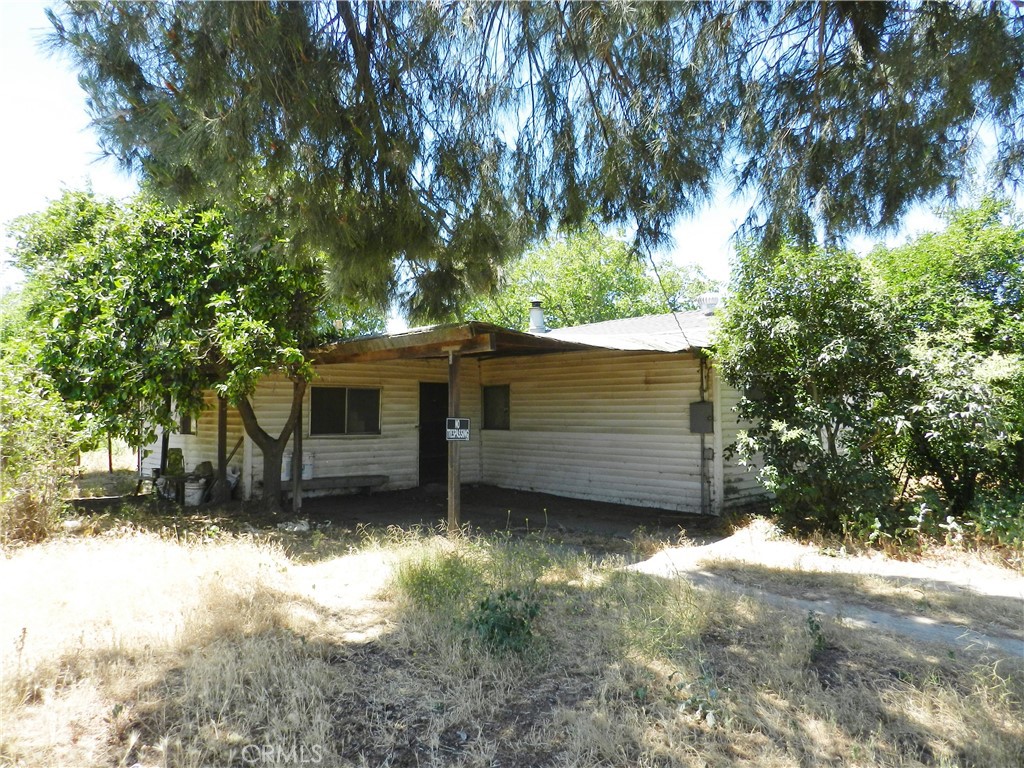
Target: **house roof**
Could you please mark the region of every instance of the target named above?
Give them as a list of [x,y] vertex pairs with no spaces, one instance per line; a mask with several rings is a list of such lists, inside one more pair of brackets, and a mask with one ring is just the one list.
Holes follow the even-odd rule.
[[415,328],[399,333],[374,335],[345,340],[311,351],[314,363],[366,362],[401,359],[443,358],[454,352],[464,355],[481,356],[520,355],[586,349],[583,344],[520,332],[487,323],[469,322]]
[[461,355],[488,356],[524,355],[592,349],[680,352],[709,346],[710,315],[697,311],[609,321],[552,330],[544,333],[525,333],[482,322],[438,325],[410,329],[399,333],[367,336],[341,341],[311,351],[314,363],[367,362],[400,359],[442,358],[456,352]]
[[543,335],[547,338],[568,341],[607,349],[624,350],[678,352],[707,347],[710,345],[711,315],[703,310],[643,316],[635,318],[621,319],[551,330]]

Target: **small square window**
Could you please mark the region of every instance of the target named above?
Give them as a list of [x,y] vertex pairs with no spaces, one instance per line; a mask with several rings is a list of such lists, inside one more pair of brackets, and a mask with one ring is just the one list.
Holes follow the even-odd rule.
[[312,387],[310,397],[310,435],[357,435],[380,434],[381,430],[380,411],[380,390],[339,387]]
[[196,423],[190,414],[180,414],[179,419],[179,424],[178,433],[182,435],[192,435],[196,434]]
[[510,430],[510,386],[506,385],[483,386],[483,429],[498,430]]

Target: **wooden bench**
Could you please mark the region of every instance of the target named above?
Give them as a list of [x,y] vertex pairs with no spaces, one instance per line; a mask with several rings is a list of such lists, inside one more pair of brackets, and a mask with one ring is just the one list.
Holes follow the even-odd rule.
[[[368,491],[386,484],[390,480],[388,475],[346,475],[344,476],[328,476],[301,480],[303,492],[318,490],[346,490],[355,489]],[[292,481],[283,481],[283,493],[286,498],[290,497],[292,493]]]

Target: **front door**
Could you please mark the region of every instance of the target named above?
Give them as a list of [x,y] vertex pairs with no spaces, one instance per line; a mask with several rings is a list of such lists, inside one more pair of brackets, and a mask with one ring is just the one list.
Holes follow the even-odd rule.
[[447,459],[448,449],[445,431],[445,424],[448,413],[448,385],[443,383],[420,383],[419,434],[419,484],[444,483],[447,479]]

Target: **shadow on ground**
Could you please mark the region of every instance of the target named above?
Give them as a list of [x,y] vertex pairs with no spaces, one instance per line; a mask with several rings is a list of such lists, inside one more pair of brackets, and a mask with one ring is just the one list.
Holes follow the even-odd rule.
[[[447,490],[442,484],[404,490],[305,499],[299,513],[288,507],[278,514],[266,514],[256,502],[233,501],[226,504],[182,507],[152,495],[78,499],[71,502],[79,514],[84,514],[84,532],[95,533],[127,523],[144,530],[179,536],[206,536],[223,532],[265,534],[282,544],[288,556],[306,561],[328,559],[346,553],[353,545],[403,532],[445,531],[447,519]],[[705,544],[722,539],[729,531],[723,518],[562,497],[483,485],[466,486],[462,488],[461,523],[468,533],[480,534],[503,533],[517,538],[528,537],[598,553],[624,555],[630,560],[647,557],[665,546],[685,542]]]
[[[722,537],[724,528],[721,518],[655,509],[560,497],[541,493],[504,489],[486,485],[463,486],[461,497],[462,523],[482,532],[533,533],[537,532],[564,533],[630,540],[638,531],[660,538],[677,538],[683,536],[698,543],[705,543]],[[331,522],[333,526],[353,527],[360,526],[437,527],[447,520],[447,491],[444,485],[429,485],[412,489],[380,493],[305,499],[300,516],[316,523]],[[283,517],[293,519],[295,514],[288,510]]]

